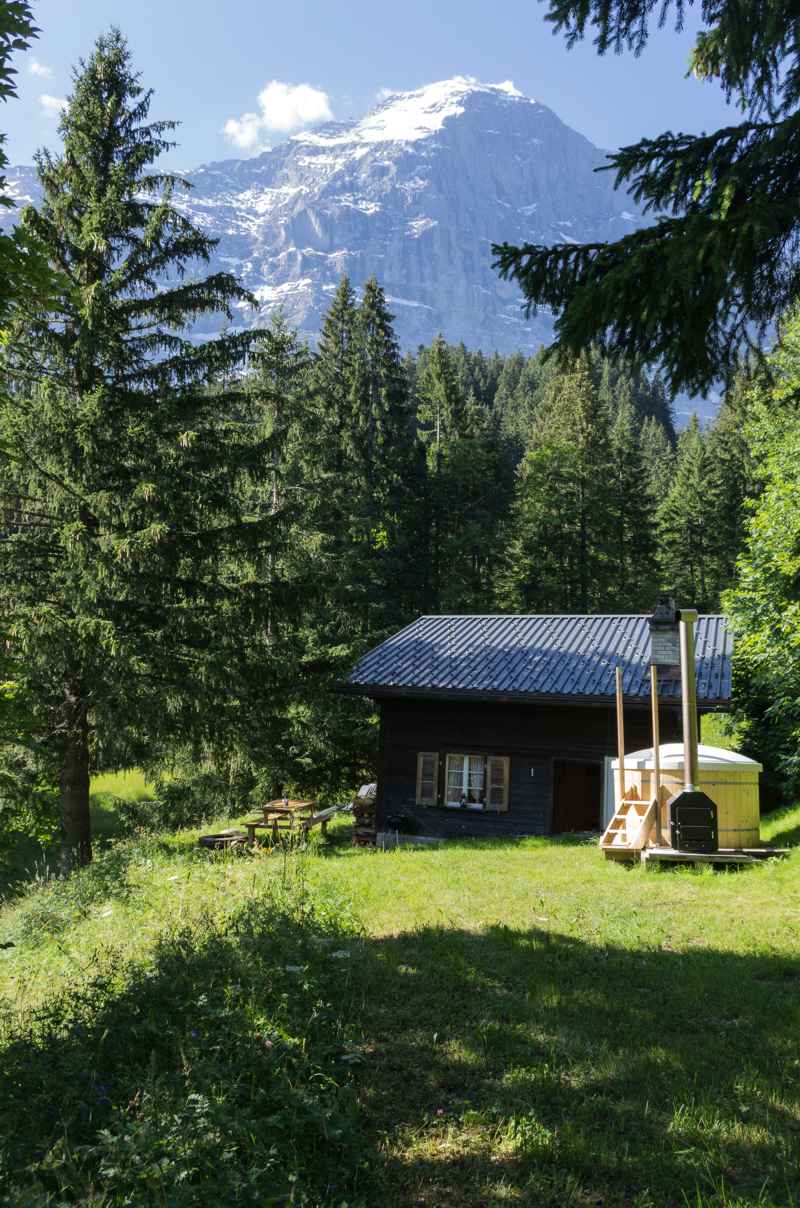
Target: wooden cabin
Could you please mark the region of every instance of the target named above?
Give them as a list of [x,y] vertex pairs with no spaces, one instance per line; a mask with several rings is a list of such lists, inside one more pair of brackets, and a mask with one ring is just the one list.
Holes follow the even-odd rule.
[[[651,743],[649,615],[454,615],[422,617],[362,657],[340,690],[372,699],[380,709],[380,741],[377,774],[376,824],[378,832],[395,830],[435,837],[543,835],[601,829],[610,780],[610,760],[616,753],[615,668],[622,667],[627,747],[634,751]],[[698,712],[725,710],[730,706],[731,640],[723,616],[701,616],[695,632]],[[663,675],[660,688],[662,742],[680,740],[680,679]]]

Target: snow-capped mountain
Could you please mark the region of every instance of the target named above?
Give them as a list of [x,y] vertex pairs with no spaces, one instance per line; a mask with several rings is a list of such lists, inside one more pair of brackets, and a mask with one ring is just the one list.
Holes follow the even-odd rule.
[[[614,192],[610,174],[593,172],[606,158],[587,139],[564,124],[552,110],[522,95],[509,82],[491,86],[460,76],[413,91],[390,95],[360,120],[330,123],[299,135],[253,158],[209,163],[188,174],[193,187],[176,201],[207,232],[219,238],[214,267],[233,271],[258,299],[261,313],[243,309],[240,322],[250,326],[281,306],[292,324],[313,338],[342,273],[358,286],[375,273],[388,295],[399,339],[404,347],[430,342],[439,330],[450,340],[491,351],[533,350],[552,336],[549,316],[524,319],[519,288],[501,282],[492,267],[492,242],[578,242],[614,239],[642,224],[640,212],[625,194]],[[32,168],[9,171],[12,194],[20,200],[37,195]]]

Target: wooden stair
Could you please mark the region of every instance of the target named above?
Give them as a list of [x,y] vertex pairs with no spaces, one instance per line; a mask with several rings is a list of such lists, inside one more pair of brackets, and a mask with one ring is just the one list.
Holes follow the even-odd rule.
[[622,859],[633,858],[645,848],[654,827],[657,803],[655,799],[648,802],[639,798],[634,789],[630,789],[622,798],[613,817],[601,838],[599,846],[607,859]]

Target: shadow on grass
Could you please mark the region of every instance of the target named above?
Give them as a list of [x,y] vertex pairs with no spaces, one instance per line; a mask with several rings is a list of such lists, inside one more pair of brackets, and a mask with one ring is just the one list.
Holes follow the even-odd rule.
[[798,810],[796,804],[776,810],[761,817],[762,830],[768,827],[770,834],[768,842],[773,846],[791,847],[800,845],[800,822],[798,818]]
[[516,1203],[536,1205],[786,1205],[800,1203],[797,1157],[800,1125],[800,964],[766,956],[742,956],[698,949],[681,952],[597,947],[535,927],[522,932],[496,926],[482,933],[430,929],[370,944],[371,978],[363,1021],[371,1057],[360,1075],[360,1093],[370,1132],[383,1152],[384,1204],[478,1207]]
[[494,926],[481,932],[431,928],[387,938],[361,940],[337,923],[335,907],[321,920],[303,903],[290,911],[264,897],[219,930],[180,930],[161,943],[148,970],[122,970],[108,954],[93,981],[69,991],[24,1025],[12,1024],[0,1090],[0,1172],[20,1204],[22,1192],[87,1204],[102,1181],[104,1204],[284,1204],[458,1208],[508,1205],[629,1207],[800,1204],[797,1158],[800,1118],[800,963],[766,955],[736,955],[693,946],[684,951],[598,946],[548,931],[546,920],[522,930]]

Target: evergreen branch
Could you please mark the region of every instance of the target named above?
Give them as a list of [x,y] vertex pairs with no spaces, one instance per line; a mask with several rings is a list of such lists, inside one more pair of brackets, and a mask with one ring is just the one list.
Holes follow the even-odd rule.
[[[798,101],[798,49],[800,45],[800,16],[796,0],[771,0],[770,4],[734,3],[729,0],[704,0],[698,5],[704,29],[698,34],[689,69],[700,78],[719,80],[728,99],[736,97],[740,106],[755,116],[764,111],[773,115],[791,110]],[[595,31],[594,43],[601,55],[610,50],[619,53],[626,48],[638,56],[647,45],[652,20],[661,29],[673,11],[675,30],[682,30],[689,0],[598,0],[550,0],[547,18],[557,32],[564,32],[569,48],[585,37],[590,28]]]
[[[119,303],[116,308],[118,316],[124,321],[147,316],[157,323],[172,322],[178,315],[182,324],[205,314],[222,312],[230,319],[233,315],[229,305],[233,302],[257,306],[257,301],[253,295],[239,284],[235,277],[228,273],[221,272],[201,281],[165,289],[154,295],[143,297],[132,297]],[[175,259],[173,252],[169,258]]]
[[672,207],[681,216],[659,218],[655,224],[611,244],[493,247],[501,277],[518,281],[527,300],[527,314],[544,305],[557,314],[555,352],[576,353],[595,341],[607,352],[664,364],[671,390],[706,391],[716,379],[734,375],[743,348],[760,355],[759,344],[778,315],[788,307],[800,287],[800,250],[796,183],[800,176],[800,116],[779,124],[744,125],[699,138],[669,135],[622,150],[614,159],[619,181],[634,178],[634,195],[652,208]]
[[0,458],[4,458],[9,462],[17,462],[34,467],[35,471],[45,479],[55,485],[75,499],[84,507],[88,507],[88,501],[68,482],[52,472],[45,469],[27,449],[21,446],[19,452],[10,449],[8,445],[0,445]]

